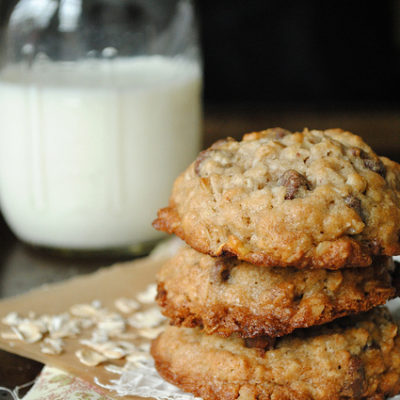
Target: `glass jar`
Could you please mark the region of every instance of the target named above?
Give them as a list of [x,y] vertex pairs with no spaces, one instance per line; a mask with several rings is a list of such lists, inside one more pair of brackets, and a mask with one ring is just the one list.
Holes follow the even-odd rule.
[[19,0],[9,19],[1,61],[0,80],[0,187],[1,210],[7,222],[16,235],[24,242],[45,248],[89,252],[118,251],[145,252],[161,235],[150,226],[158,208],[166,204],[174,178],[195,158],[200,146],[201,114],[201,67],[193,4],[188,0]]

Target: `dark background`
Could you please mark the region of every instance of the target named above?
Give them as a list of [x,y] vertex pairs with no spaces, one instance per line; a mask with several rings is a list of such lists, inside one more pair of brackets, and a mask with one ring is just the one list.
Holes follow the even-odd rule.
[[[196,0],[196,5],[200,21],[205,77],[205,104],[233,104],[253,103],[272,104],[281,106],[309,104],[330,107],[394,107],[400,103],[400,0],[385,0],[377,2],[355,1],[343,1],[329,2],[317,0],[304,1],[288,0],[275,1],[255,0]],[[3,27],[15,0],[0,0],[0,20]]]
[[212,102],[309,103],[325,105],[333,104],[372,105],[381,104],[390,105],[399,103],[400,75],[400,4],[398,0],[373,2],[363,1],[298,1],[294,0],[260,1],[198,0],[198,4],[201,21],[202,41],[204,52],[206,100]]

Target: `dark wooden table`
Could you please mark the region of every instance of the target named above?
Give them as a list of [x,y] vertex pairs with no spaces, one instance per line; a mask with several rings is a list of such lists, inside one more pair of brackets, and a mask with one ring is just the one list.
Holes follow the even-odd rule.
[[[234,107],[207,107],[204,129],[204,146],[207,146],[217,139],[228,136],[239,137],[246,132],[262,129],[273,126],[279,126],[293,130],[301,129],[305,126],[315,128],[341,127],[355,132],[365,137],[378,153],[389,156],[400,162],[400,113],[384,110],[371,111],[321,110],[317,108],[274,110],[269,106],[238,106]],[[7,227],[0,214],[0,297],[6,297],[21,293],[44,283],[59,281],[75,275],[93,272],[100,267],[122,260],[121,258],[109,258],[105,257],[94,259],[63,258],[41,253],[30,248],[19,242]],[[43,366],[39,363],[35,362],[0,351],[0,386],[5,386],[11,388],[29,381],[36,377]]]
[[205,113],[204,136],[204,143],[207,147],[215,140],[228,136],[238,138],[247,132],[256,131],[277,126],[294,131],[301,130],[305,127],[312,129],[342,128],[362,136],[365,140],[378,154],[389,156],[400,161],[400,112],[396,110],[369,108],[358,109],[342,106],[338,107],[322,108],[315,106],[274,107],[270,105],[237,105],[235,106],[212,106],[206,107]]

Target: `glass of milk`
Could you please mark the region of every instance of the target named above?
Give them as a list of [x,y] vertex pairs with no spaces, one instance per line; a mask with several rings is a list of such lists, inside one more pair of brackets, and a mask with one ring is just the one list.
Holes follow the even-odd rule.
[[0,71],[0,192],[1,210],[12,231],[24,242],[44,248],[92,253],[111,251],[144,252],[161,237],[150,225],[159,207],[166,205],[174,178],[195,158],[200,146],[201,114],[201,69],[193,6],[189,0],[20,0],[10,17]]

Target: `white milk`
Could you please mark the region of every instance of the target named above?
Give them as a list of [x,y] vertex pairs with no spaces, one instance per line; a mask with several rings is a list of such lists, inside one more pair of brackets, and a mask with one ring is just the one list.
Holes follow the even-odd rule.
[[150,226],[158,208],[166,205],[174,178],[194,159],[199,149],[201,112],[200,107],[201,73],[196,63],[153,56],[111,61],[89,61],[61,66],[48,64],[35,68],[29,73],[20,66],[6,68],[0,77],[0,195],[2,212],[13,231],[25,242],[46,246],[75,249],[99,249],[126,246],[156,239],[160,235]]

